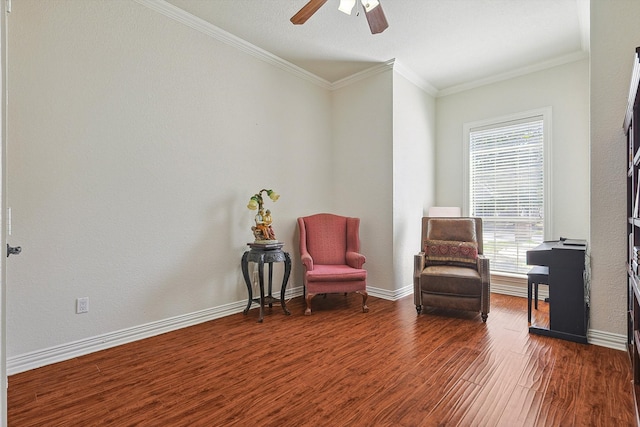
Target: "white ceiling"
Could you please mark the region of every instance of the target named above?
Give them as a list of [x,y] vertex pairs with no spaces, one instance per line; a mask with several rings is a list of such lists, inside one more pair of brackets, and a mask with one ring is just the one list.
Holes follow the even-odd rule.
[[380,0],[390,27],[381,34],[371,35],[364,13],[347,15],[337,11],[339,0],[330,0],[303,25],[293,25],[289,19],[309,0],[167,0],[171,4],[332,83],[373,66],[393,59],[426,87],[440,93],[586,57],[588,53],[589,27],[588,0]]

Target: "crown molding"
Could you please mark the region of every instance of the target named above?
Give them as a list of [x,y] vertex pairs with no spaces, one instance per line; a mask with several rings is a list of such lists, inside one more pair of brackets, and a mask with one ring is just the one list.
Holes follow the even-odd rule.
[[439,91],[437,96],[442,97],[487,85],[503,81],[540,71],[589,58],[589,53],[585,51],[580,51],[535,64],[517,69],[504,73],[499,74],[486,78],[450,87]]
[[421,78],[411,70],[401,64],[398,60],[394,58],[380,64],[376,65],[357,73],[337,81],[331,85],[331,90],[336,90],[349,85],[353,84],[358,81],[366,79],[375,75],[389,70],[393,70],[402,76],[428,94],[435,97],[438,93],[437,89]]
[[332,85],[330,82],[315,75],[295,65],[228,32],[169,3],[163,0],[133,0],[138,3],[167,17],[185,25],[191,28],[267,63],[295,75],[300,78],[326,89],[331,89]]
[[[442,97],[535,72],[584,59],[589,57],[588,49],[536,64],[489,77],[439,90],[428,82],[421,78],[411,70],[400,63],[396,59],[392,59],[332,83],[310,72],[240,38],[163,0],[133,0],[136,2],[165,16],[269,64],[325,89],[333,91],[373,76],[392,69],[430,95],[436,97]],[[589,42],[583,37],[583,49]],[[582,23],[582,28],[586,28],[586,24]]]
[[425,80],[420,77],[410,69],[406,67],[397,60],[396,59],[394,66],[394,70],[428,94],[434,97],[438,96],[438,89],[437,89]]
[[169,18],[241,51],[267,63],[275,66],[300,78],[328,90],[333,91],[389,70],[393,69],[434,97],[438,93],[436,89],[420,78],[409,69],[400,65],[393,59],[374,66],[332,83],[279,57],[240,38],[163,0],[133,0],[138,3]]
[[395,58],[385,62],[371,67],[347,77],[336,81],[337,82],[332,83],[330,89],[332,90],[336,90],[354,83],[384,72],[389,70],[393,70],[394,66]]

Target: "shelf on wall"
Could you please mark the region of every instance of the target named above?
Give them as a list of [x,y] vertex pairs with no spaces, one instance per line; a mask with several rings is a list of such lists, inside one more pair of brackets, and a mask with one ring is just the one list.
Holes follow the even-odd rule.
[[624,118],[623,127],[625,132],[627,157],[625,164],[627,171],[627,213],[631,214],[627,219],[628,246],[627,253],[627,309],[628,313],[627,320],[627,341],[633,380],[633,394],[636,417],[636,424],[640,426],[640,292],[639,259],[640,255],[637,250],[640,245],[640,134],[638,124],[633,122],[640,121],[640,47],[636,49],[626,113]]

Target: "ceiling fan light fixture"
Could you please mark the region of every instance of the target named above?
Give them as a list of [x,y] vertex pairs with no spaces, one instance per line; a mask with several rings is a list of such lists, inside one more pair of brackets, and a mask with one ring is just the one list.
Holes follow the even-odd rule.
[[369,12],[374,9],[379,5],[379,1],[377,0],[361,0],[361,2],[366,12]]
[[351,13],[356,3],[356,0],[340,0],[340,4],[338,8],[338,10],[346,14],[351,15]]
[[[359,0],[363,6],[367,21],[369,25],[372,34],[377,34],[382,32],[389,26],[384,13],[382,6],[378,0]],[[299,25],[303,24],[329,0],[309,0],[290,20],[295,25]],[[341,0],[338,9],[346,14],[350,14],[358,0]],[[359,6],[356,14],[359,15]]]

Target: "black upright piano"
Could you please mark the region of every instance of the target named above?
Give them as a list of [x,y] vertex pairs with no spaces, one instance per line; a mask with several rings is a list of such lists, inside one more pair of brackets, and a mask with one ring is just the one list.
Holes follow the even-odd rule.
[[530,333],[554,337],[581,343],[587,343],[587,333],[589,314],[587,281],[585,271],[585,259],[588,243],[584,240],[577,240],[563,239],[563,240],[545,242],[531,250],[527,251],[527,264],[538,266],[547,266],[549,270],[549,329],[533,325],[529,329]]

